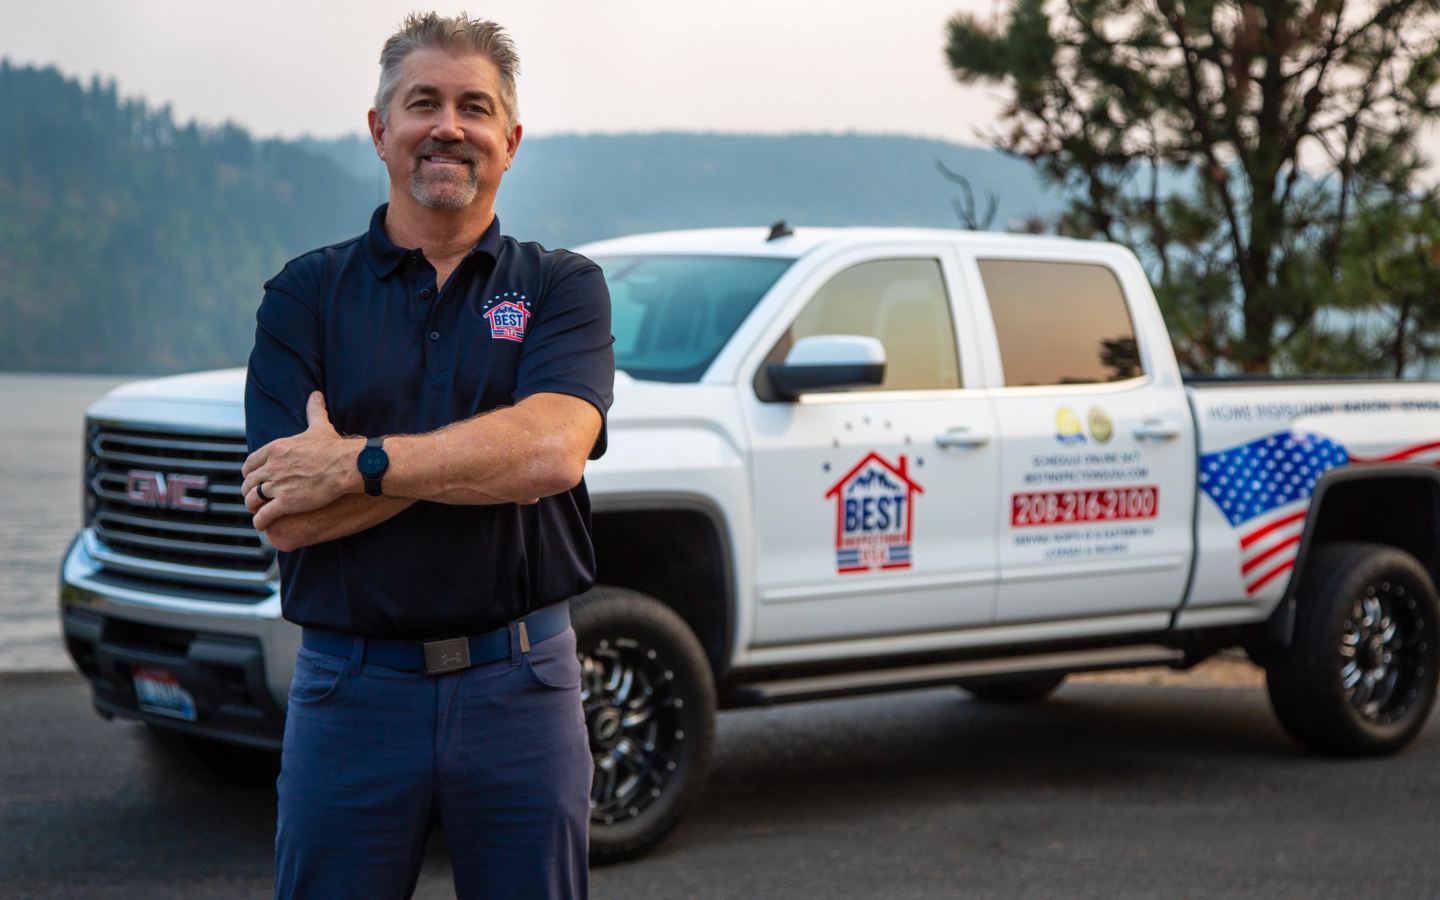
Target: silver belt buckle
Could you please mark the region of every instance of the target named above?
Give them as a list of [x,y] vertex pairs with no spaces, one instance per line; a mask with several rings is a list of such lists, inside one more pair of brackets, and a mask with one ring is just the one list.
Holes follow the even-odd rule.
[[423,647],[427,674],[437,674],[469,668],[471,664],[468,639],[463,637],[453,639],[425,642]]

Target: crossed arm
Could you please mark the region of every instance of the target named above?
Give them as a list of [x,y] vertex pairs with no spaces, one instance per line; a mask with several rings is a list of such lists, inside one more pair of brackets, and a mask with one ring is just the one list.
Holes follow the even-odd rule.
[[[254,525],[280,550],[289,551],[363,531],[397,515],[419,499],[459,505],[527,503],[565,491],[578,484],[601,427],[600,413],[587,401],[564,394],[540,392],[514,405],[425,434],[387,437],[384,447],[391,461],[383,480],[385,497],[366,496],[356,461],[365,439],[342,437],[330,423],[322,394],[315,391],[307,401],[307,431],[268,443],[249,456],[242,469],[244,502],[254,516]],[[261,500],[257,488],[261,486],[268,501]]]

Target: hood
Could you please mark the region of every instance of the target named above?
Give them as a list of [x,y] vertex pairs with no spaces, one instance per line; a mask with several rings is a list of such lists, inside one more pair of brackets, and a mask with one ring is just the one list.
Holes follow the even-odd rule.
[[608,418],[611,429],[652,424],[658,421],[695,421],[712,418],[719,404],[729,408],[734,392],[733,385],[686,382],[675,383],[637,380],[621,370],[616,370],[612,406]]
[[[217,428],[244,433],[243,401],[246,375],[245,368],[233,368],[131,382],[113,389],[91,407],[88,415],[97,418],[186,427],[191,426],[207,430]],[[637,381],[622,371],[616,371],[614,390],[615,401],[610,416],[612,426],[655,419],[693,418],[727,391],[718,391],[712,386]]]
[[105,395],[104,400],[134,400],[242,405],[246,378],[246,368],[234,368],[173,376],[127,383],[116,388]]
[[88,409],[87,416],[95,420],[112,422],[125,427],[157,427],[161,429],[243,436],[245,428],[243,400],[246,376],[244,367],[167,377],[127,383],[110,391]]
[[[104,396],[103,400],[148,401],[242,405],[246,378],[246,368],[235,368],[179,375],[126,383],[113,389]],[[617,399],[631,394],[643,385],[653,384],[638,382],[626,373],[617,370],[615,377],[615,392]]]

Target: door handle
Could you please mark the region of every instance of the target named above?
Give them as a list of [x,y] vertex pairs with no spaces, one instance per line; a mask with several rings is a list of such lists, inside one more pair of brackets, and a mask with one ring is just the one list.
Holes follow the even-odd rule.
[[950,429],[936,437],[936,444],[942,448],[972,449],[986,444],[990,440],[990,435],[964,427],[958,427]]
[[1179,437],[1181,433],[1181,428],[1175,424],[1161,420],[1146,420],[1134,429],[1134,435],[1137,439],[1144,440],[1169,441]]

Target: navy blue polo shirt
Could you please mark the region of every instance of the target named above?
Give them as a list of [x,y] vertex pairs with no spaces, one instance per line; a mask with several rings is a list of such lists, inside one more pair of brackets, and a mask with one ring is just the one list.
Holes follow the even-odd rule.
[[[608,292],[599,267],[583,256],[501,236],[498,217],[438,292],[435,271],[421,251],[398,248],[384,233],[386,206],[380,206],[366,235],[297,257],[266,285],[244,394],[249,451],[306,430],[306,401],[312,390],[323,390],[331,421],[341,434],[371,436],[426,433],[547,391],[575,396],[592,403],[604,418],[611,403],[614,369]],[[284,618],[299,624],[377,638],[420,639],[485,633],[535,609],[569,598],[593,585],[596,564],[590,539],[588,498],[584,484],[531,505],[452,505],[422,500],[380,525],[350,536],[279,554]],[[590,458],[604,452],[604,428]]]

